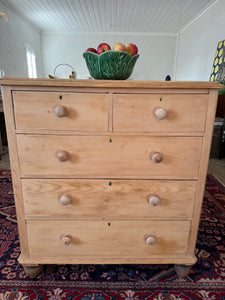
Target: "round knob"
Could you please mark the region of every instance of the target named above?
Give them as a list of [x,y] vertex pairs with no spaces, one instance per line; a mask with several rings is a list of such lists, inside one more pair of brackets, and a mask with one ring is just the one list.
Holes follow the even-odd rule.
[[156,242],[156,238],[152,235],[146,235],[145,237],[145,241],[147,245],[154,245]]
[[70,156],[68,152],[67,151],[59,150],[58,150],[56,154],[57,157],[59,161],[64,162],[69,160]]
[[55,107],[53,111],[54,111],[54,114],[58,117],[65,117],[67,114],[67,109],[66,107],[62,105],[59,105]]
[[152,195],[149,195],[147,199],[150,205],[153,206],[158,206],[160,204],[160,200],[158,196],[156,195],[150,194]]
[[163,157],[163,155],[159,152],[152,152],[150,155],[150,157],[152,161],[152,162],[156,163],[160,163],[162,161]]
[[163,108],[157,108],[154,112],[155,117],[159,120],[165,119],[167,116],[167,111]]
[[72,196],[69,194],[62,194],[59,199],[60,203],[61,204],[65,206],[71,203],[72,199]]
[[70,244],[72,240],[72,236],[69,234],[66,234],[62,235],[62,236],[61,240],[62,238],[62,243],[65,245],[69,245]]

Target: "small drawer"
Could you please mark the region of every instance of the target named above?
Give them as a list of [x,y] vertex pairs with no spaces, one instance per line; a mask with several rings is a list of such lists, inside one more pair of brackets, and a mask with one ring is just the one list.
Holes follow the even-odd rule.
[[122,94],[114,96],[113,111],[113,130],[120,132],[188,132],[202,132],[204,131],[208,99],[208,95],[204,94]]
[[29,92],[15,91],[13,94],[13,100],[15,115],[16,129],[38,129],[61,130],[71,130],[102,131],[108,131],[108,96],[105,94],[77,93],[40,92]]
[[124,258],[133,257],[137,258],[157,257],[186,256],[190,225],[190,221],[115,221],[111,220],[87,221],[78,220],[68,221],[48,221],[50,220],[36,221],[27,221],[27,227],[29,254],[30,256],[47,257],[52,257],[55,255],[62,257],[66,256],[69,257],[115,257]]
[[111,137],[103,136],[74,136],[70,135],[66,136],[56,135],[30,135],[18,134],[17,139],[20,167],[22,177],[55,178],[67,177],[68,178],[112,178],[167,179],[196,179],[197,176],[202,137],[144,137],[130,136],[126,137],[116,136]]
[[58,217],[77,218],[91,218],[100,219],[105,218],[124,219],[152,219],[191,220],[195,195],[196,181],[140,180],[109,180],[53,179],[22,179],[22,186],[24,202],[25,215],[29,218],[35,217],[52,218]]

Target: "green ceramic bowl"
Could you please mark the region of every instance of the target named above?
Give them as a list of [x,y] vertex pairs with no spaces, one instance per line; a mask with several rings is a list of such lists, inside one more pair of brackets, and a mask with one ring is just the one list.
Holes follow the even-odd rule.
[[95,53],[87,51],[83,53],[83,57],[85,58],[86,64],[91,76],[95,79],[120,80],[124,80],[129,78],[133,71],[134,66],[139,56],[140,55],[136,55],[132,56],[128,53],[124,51],[117,51],[109,50],[99,55]]

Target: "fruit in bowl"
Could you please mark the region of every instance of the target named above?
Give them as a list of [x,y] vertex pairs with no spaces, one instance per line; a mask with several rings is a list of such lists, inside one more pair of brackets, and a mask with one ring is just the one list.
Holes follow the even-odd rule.
[[[128,79],[131,75],[133,71],[136,62],[139,56],[135,51],[131,52],[133,54],[127,53],[125,45],[118,43],[114,45],[113,50],[104,50],[101,54],[97,49],[97,53],[90,51],[86,50],[83,54],[83,56],[86,62],[87,67],[91,76],[95,79],[116,80],[123,80]],[[105,44],[110,47],[107,43],[103,43],[98,46]],[[123,50],[117,50],[119,49],[125,49]]]
[[91,47],[86,50],[86,51],[93,52],[93,53],[97,53],[97,50],[94,48]]
[[131,43],[130,43],[126,45],[126,51],[132,55],[132,56],[137,54],[138,53],[138,49],[136,45]]
[[97,53],[100,54],[106,51],[111,50],[110,44],[109,46],[107,43],[102,43],[98,45],[97,49]]
[[126,46],[124,44],[120,43],[116,43],[113,48],[114,51],[126,51]]

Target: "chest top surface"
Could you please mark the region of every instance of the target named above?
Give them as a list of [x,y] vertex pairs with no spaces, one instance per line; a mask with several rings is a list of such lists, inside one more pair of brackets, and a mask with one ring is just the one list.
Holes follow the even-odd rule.
[[210,89],[208,88],[216,89],[224,87],[217,82],[197,81],[152,81],[130,80],[85,80],[79,79],[81,80],[61,79],[49,79],[39,78],[35,79],[23,78],[6,78],[6,77],[0,80],[0,85],[32,86],[49,86],[60,87],[58,86],[65,87],[91,87],[96,88],[100,87],[111,88],[142,88],[153,89],[158,88],[167,89],[165,88],[172,89],[180,89],[184,88],[191,89]]

